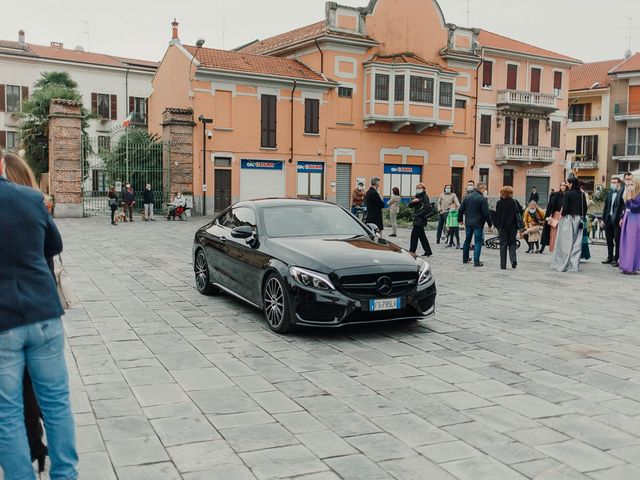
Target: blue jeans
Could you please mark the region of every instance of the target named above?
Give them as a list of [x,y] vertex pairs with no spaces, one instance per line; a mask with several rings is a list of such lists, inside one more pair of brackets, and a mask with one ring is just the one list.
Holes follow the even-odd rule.
[[484,227],[476,227],[466,226],[466,237],[463,246],[463,262],[468,262],[470,254],[470,246],[473,237],[474,245],[474,264],[480,263],[480,258],[482,246],[484,241]]
[[23,398],[23,381],[25,366],[29,371],[36,396],[43,415],[51,464],[50,475],[51,480],[74,480],[78,478],[77,470],[78,456],[76,449],[74,421],[72,415],[69,396],[68,375],[64,357],[64,332],[61,320],[57,318],[37,323],[24,325],[0,333],[0,420],[0,465],[4,471],[5,480],[35,480],[35,473],[31,461],[28,441],[25,428]]

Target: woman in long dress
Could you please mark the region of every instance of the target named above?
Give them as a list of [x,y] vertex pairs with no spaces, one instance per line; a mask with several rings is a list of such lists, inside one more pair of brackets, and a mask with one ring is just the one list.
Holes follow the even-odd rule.
[[623,274],[633,275],[640,273],[640,181],[633,178],[627,181],[624,197],[626,207],[626,211],[623,217],[620,244],[620,252],[619,267]]
[[578,272],[582,252],[583,230],[584,226],[582,220],[583,216],[587,210],[586,198],[580,190],[578,179],[574,176],[567,178],[567,190],[563,196],[562,217],[558,225],[558,231],[552,263],[550,269],[560,272]]
[[541,253],[543,253],[546,246],[548,246],[551,253],[555,251],[555,246],[558,229],[558,225],[561,218],[561,214],[563,203],[564,193],[566,192],[567,186],[566,182],[562,181],[560,184],[560,190],[551,195],[545,214],[545,224],[543,230],[541,241]]

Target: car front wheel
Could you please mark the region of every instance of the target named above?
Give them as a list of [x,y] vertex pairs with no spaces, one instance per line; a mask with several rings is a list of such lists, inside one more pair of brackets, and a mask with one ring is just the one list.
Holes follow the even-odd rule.
[[292,328],[290,317],[290,310],[288,293],[284,282],[279,275],[272,273],[268,277],[264,285],[263,292],[263,306],[266,320],[268,325],[271,330],[277,333],[282,334],[289,332]]
[[198,291],[203,295],[209,295],[215,293],[216,291],[215,287],[210,282],[209,269],[206,256],[203,250],[198,250],[195,259],[194,265],[195,281]]

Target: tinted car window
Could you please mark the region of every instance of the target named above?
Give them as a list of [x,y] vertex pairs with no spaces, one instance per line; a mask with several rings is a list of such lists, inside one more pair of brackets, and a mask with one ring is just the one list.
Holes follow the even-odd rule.
[[250,226],[255,229],[256,225],[256,220],[254,211],[247,207],[240,207],[231,209],[218,219],[220,225],[230,229],[242,226]]
[[267,235],[271,237],[293,237],[333,235],[340,236],[360,236],[368,234],[354,218],[339,207],[327,205],[296,205],[292,206],[268,207],[263,209],[264,222]]

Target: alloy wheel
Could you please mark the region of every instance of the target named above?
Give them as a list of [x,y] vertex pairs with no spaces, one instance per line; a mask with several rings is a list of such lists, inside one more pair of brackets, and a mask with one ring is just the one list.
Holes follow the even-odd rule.
[[277,278],[273,277],[268,280],[264,290],[264,300],[266,316],[269,323],[272,328],[276,329],[283,323],[285,312],[285,299],[283,289],[281,284]]
[[204,293],[208,290],[209,286],[209,276],[208,267],[206,259],[204,252],[201,249],[196,256],[195,267],[194,265],[196,284],[199,292]]

